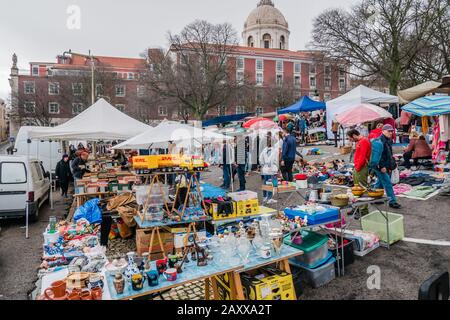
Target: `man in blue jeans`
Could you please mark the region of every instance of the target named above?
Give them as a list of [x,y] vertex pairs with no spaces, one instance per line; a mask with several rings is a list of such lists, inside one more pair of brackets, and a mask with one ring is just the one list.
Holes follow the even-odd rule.
[[396,163],[393,157],[392,144],[392,136],[395,128],[388,124],[383,126],[382,130],[383,134],[381,135],[380,139],[383,144],[383,151],[379,162],[377,167],[373,169],[378,179],[375,188],[384,188],[389,199],[389,206],[396,209],[400,209],[401,205],[397,201],[397,199],[394,193],[393,186],[391,180],[390,174],[396,167]]
[[284,141],[282,148],[282,159],[281,163],[282,169],[283,180],[291,182],[293,181],[293,172],[292,174],[293,165],[295,161],[297,144],[296,139],[294,135],[292,126],[288,126],[289,135],[287,135]]

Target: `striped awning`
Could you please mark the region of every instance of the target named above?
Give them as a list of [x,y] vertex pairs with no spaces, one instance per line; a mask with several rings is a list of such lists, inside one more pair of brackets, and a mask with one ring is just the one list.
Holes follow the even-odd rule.
[[434,95],[432,96],[428,96],[417,99],[402,107],[402,109],[418,116],[436,116],[444,114],[450,114],[450,96],[438,95]]

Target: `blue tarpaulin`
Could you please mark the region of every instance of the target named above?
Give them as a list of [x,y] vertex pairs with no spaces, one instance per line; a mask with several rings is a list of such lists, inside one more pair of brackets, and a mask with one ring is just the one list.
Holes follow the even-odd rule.
[[254,115],[254,113],[246,113],[244,114],[238,114],[234,115],[220,116],[203,122],[202,126],[205,127],[229,122],[238,121]]
[[298,102],[286,108],[282,109],[278,111],[278,115],[289,113],[294,113],[307,112],[319,110],[326,110],[326,105],[324,102],[320,102],[312,100],[312,99],[307,96],[303,96]]

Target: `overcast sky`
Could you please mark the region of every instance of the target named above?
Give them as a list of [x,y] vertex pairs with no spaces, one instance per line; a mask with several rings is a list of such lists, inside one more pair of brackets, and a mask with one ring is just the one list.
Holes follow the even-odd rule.
[[[13,0],[11,1],[2,1],[0,13],[0,98],[7,99],[10,89],[8,81],[11,64],[11,57],[14,52],[18,55],[19,69],[29,69],[28,62],[35,61],[54,62],[56,55],[70,49],[75,52],[86,53],[91,50],[94,55],[104,55],[130,57],[136,57],[148,47],[154,46],[158,47],[167,46],[167,31],[177,33],[187,24],[197,19],[204,19],[214,23],[230,22],[240,35],[247,16],[260,0],[87,0]],[[327,8],[336,7],[348,8],[356,0],[274,0],[275,6],[283,12],[289,23],[291,32],[290,43],[290,50],[304,49],[310,38],[313,18]],[[71,5],[76,5],[80,10],[80,29],[71,29],[67,27],[67,21],[71,14],[67,12]]]

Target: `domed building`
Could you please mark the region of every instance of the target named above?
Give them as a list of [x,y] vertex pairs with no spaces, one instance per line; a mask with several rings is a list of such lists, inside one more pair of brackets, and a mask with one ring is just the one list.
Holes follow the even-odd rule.
[[244,29],[242,34],[244,45],[249,47],[288,50],[289,48],[289,40],[290,32],[288,23],[281,11],[276,8],[272,0],[260,0],[256,8],[249,15],[244,25]]

